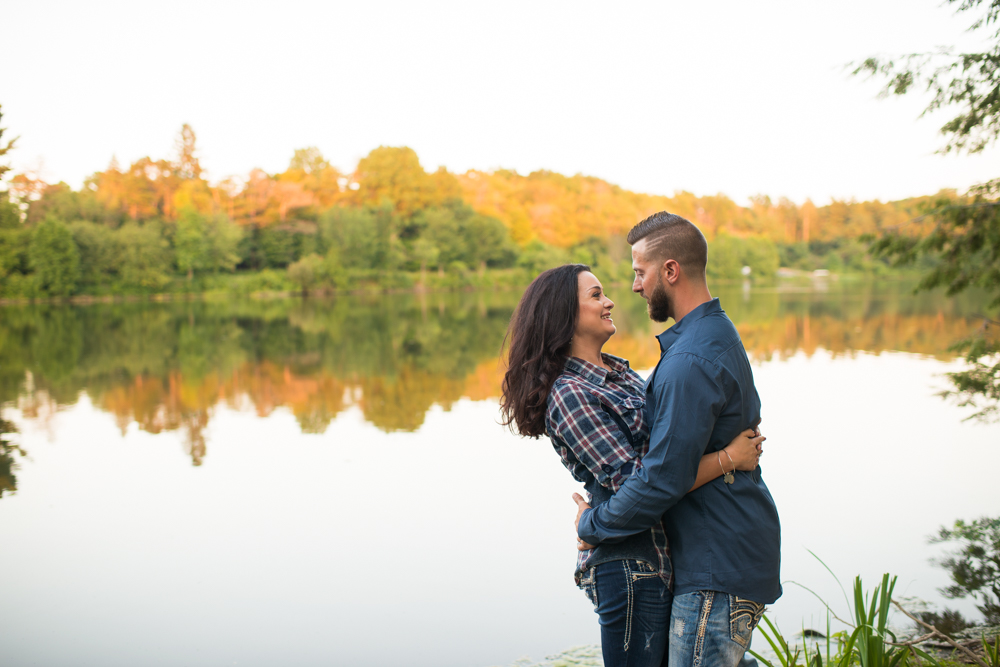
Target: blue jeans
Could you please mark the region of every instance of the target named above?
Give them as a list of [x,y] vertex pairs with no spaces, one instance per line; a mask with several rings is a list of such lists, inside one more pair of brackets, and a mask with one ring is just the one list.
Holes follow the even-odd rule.
[[670,618],[672,595],[654,567],[646,562],[629,559],[612,561],[594,566],[585,572],[581,581],[581,586],[595,607],[601,627],[602,652],[605,667],[661,667],[666,665],[667,631]]
[[673,597],[669,643],[669,660],[671,667],[735,667],[740,664],[745,652],[749,648],[753,631],[765,610],[764,605],[729,594],[713,591],[697,591]]

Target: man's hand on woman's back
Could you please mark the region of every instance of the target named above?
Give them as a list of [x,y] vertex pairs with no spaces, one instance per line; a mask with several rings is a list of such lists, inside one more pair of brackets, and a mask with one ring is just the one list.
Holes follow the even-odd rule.
[[[588,502],[578,493],[572,494],[572,499],[577,503],[578,511],[574,524],[574,528],[578,530],[579,521],[584,511],[591,508]],[[595,547],[583,541],[578,536],[577,541],[577,548],[581,551],[593,549]]]

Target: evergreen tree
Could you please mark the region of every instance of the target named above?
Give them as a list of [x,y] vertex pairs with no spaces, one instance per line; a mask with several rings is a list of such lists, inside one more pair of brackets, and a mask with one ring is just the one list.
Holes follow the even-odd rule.
[[[3,142],[3,135],[5,131],[5,128],[0,127],[0,160],[11,150],[12,150],[16,141],[16,138],[9,140],[5,146]],[[2,179],[4,175],[11,168],[8,166],[0,163],[0,179]],[[0,105],[0,121],[2,121],[3,114],[2,111],[2,105]]]

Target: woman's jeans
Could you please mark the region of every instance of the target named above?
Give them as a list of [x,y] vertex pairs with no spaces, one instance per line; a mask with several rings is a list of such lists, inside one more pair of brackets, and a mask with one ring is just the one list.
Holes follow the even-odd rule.
[[601,627],[602,650],[605,667],[659,667],[666,664],[667,634],[671,611],[672,595],[653,566],[645,562],[630,559],[613,561],[596,565],[585,572],[581,581],[581,586],[595,607]]
[[745,652],[749,648],[753,631],[765,609],[764,605],[729,594],[713,591],[698,591],[674,597],[670,622],[669,647],[669,667],[735,667],[740,664]]

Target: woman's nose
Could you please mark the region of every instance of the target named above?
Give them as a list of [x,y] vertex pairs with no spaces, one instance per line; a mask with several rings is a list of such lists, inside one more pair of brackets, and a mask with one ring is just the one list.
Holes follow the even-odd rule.
[[605,307],[609,310],[613,309],[615,305],[614,302],[609,299],[606,299]]

